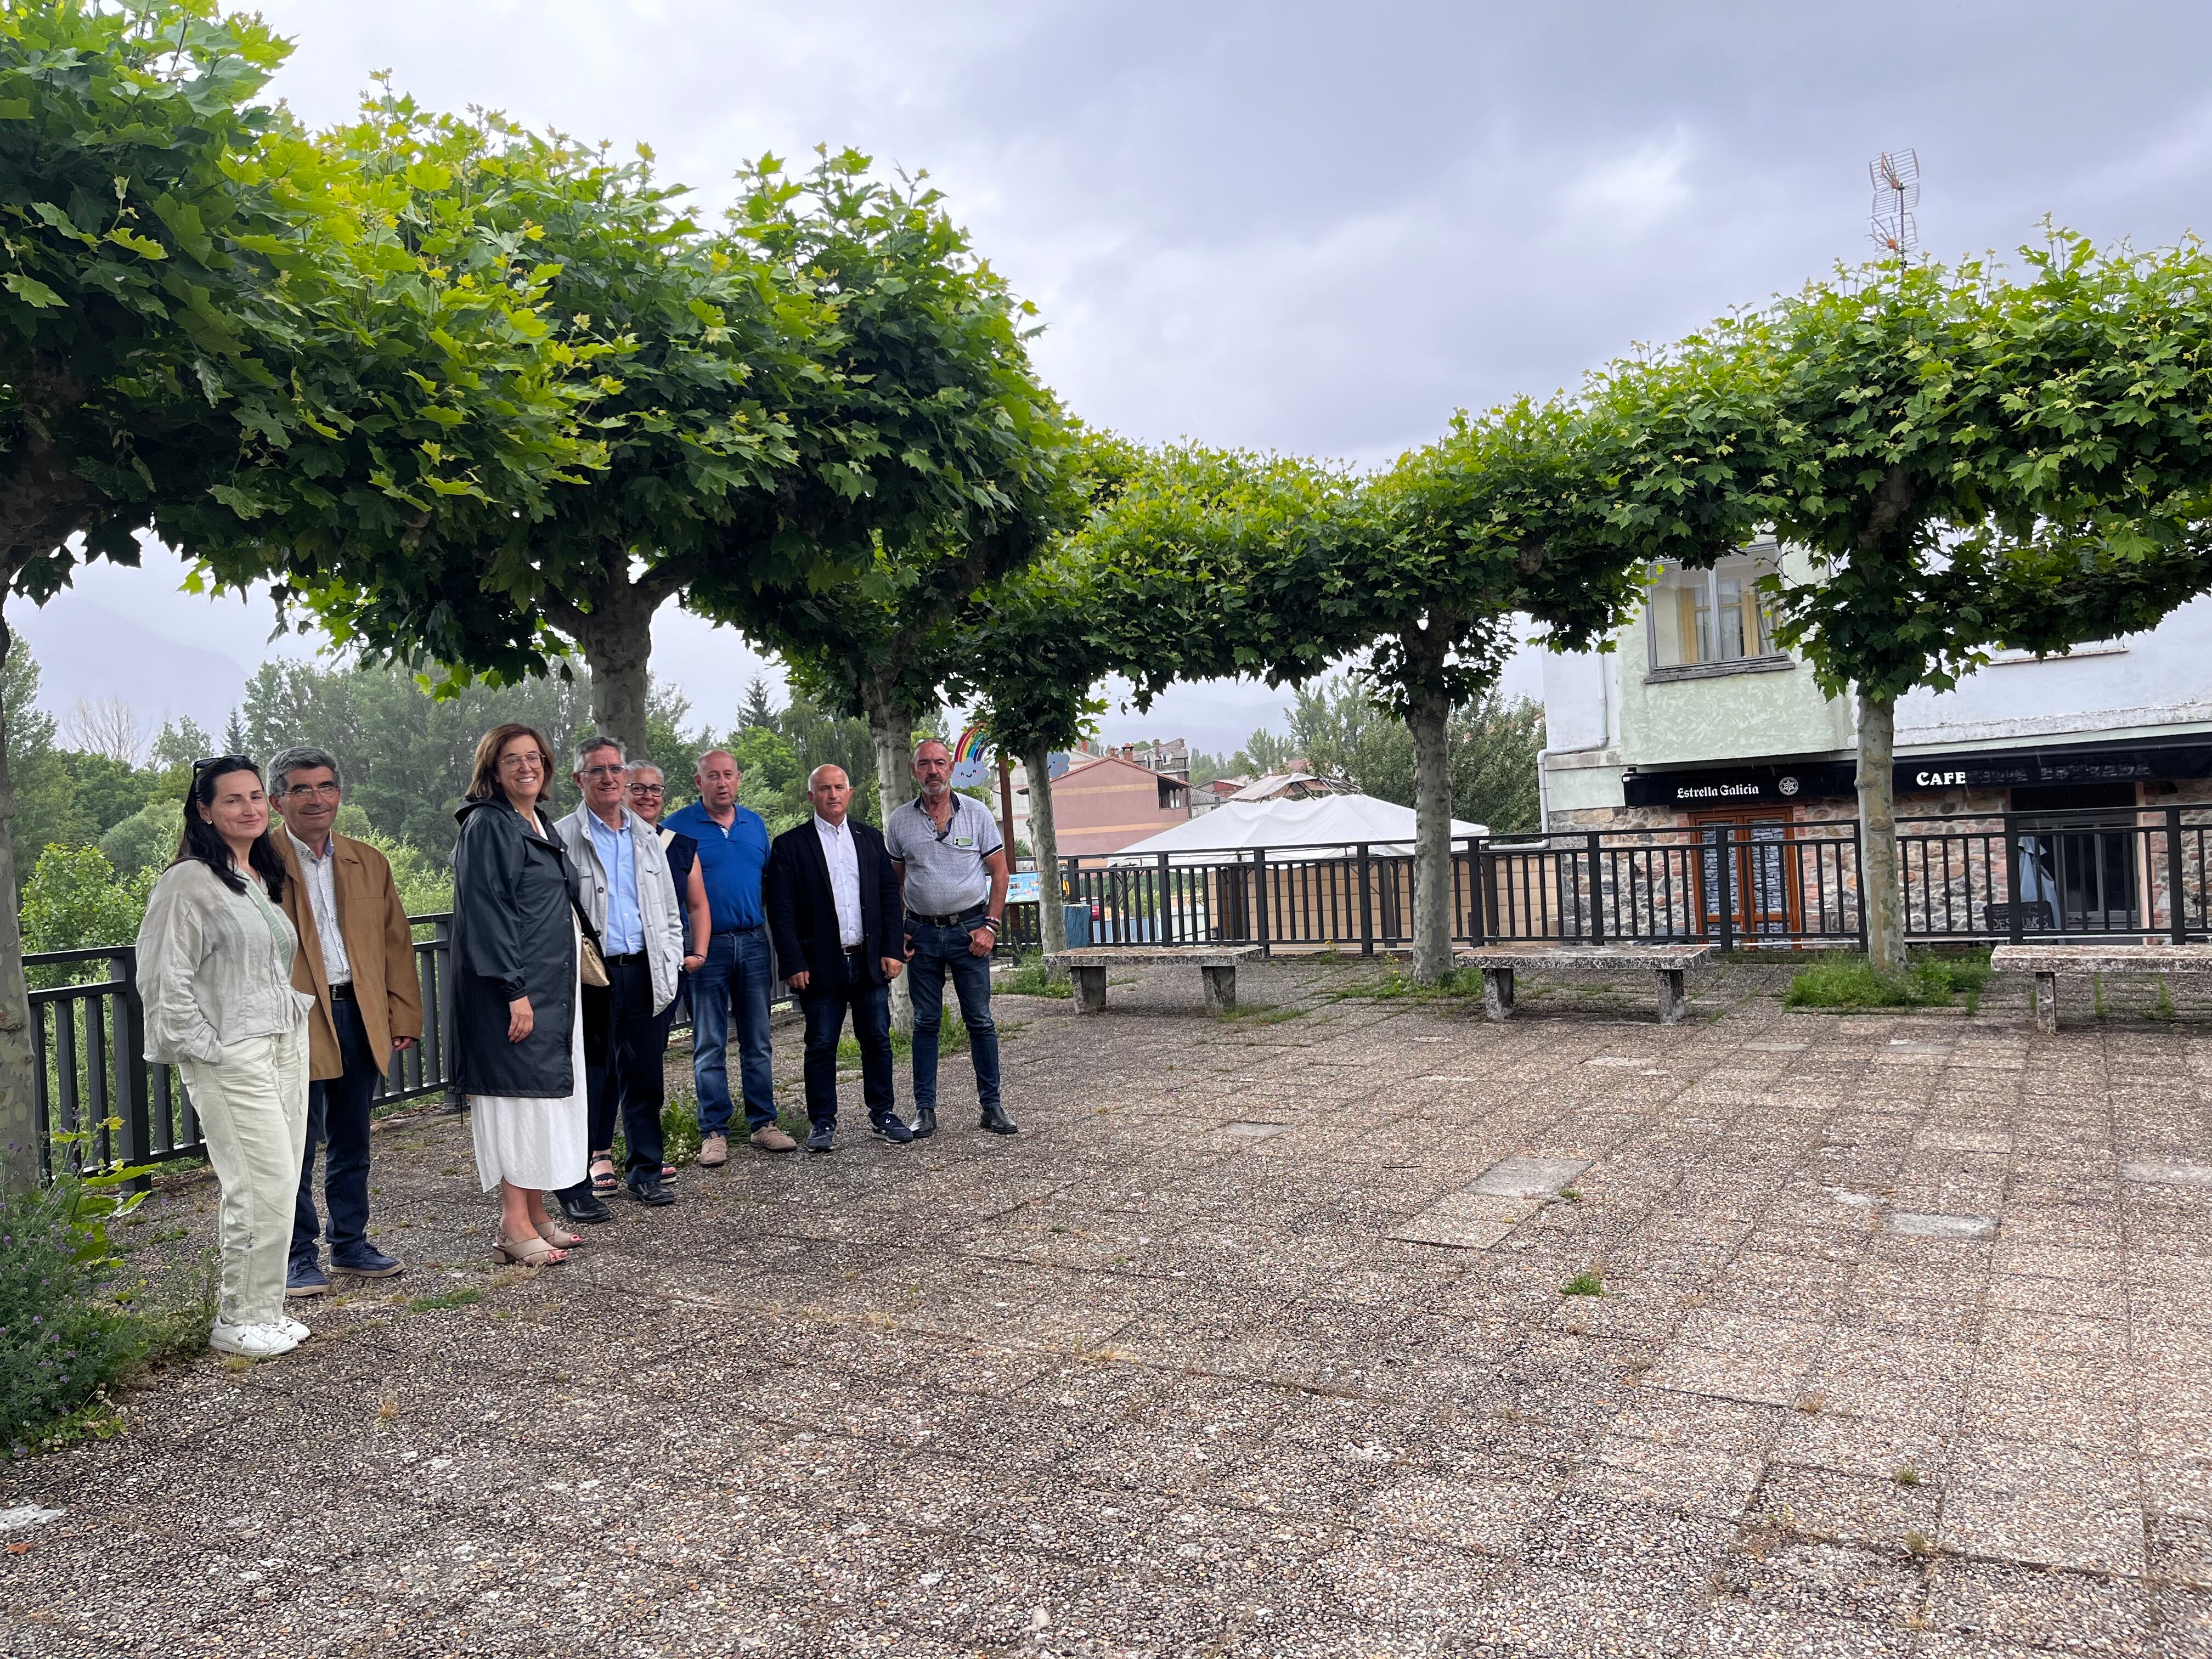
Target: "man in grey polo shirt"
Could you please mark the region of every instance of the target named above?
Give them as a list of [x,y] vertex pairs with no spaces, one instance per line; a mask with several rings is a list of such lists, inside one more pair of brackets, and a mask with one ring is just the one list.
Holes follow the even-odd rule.
[[999,1050],[990,1006],[990,957],[1002,930],[1010,866],[1002,836],[985,806],[951,789],[951,761],[945,744],[931,738],[916,746],[911,767],[920,795],[887,813],[886,846],[902,879],[909,981],[913,1001],[912,1068],[916,1139],[934,1133],[939,1045],[945,977],[953,981],[969,1039],[983,1129],[1006,1135],[1018,1131],[1001,1105]]

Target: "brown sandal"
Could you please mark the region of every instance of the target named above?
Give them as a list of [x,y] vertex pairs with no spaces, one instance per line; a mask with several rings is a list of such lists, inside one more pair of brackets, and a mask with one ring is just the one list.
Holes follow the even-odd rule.
[[584,1241],[581,1235],[567,1231],[548,1215],[537,1224],[536,1231],[542,1240],[555,1249],[568,1250],[579,1245]]
[[562,1262],[568,1259],[565,1249],[552,1246],[535,1233],[525,1241],[509,1241],[501,1231],[495,1231],[495,1248],[496,1255],[510,1264],[535,1267]]

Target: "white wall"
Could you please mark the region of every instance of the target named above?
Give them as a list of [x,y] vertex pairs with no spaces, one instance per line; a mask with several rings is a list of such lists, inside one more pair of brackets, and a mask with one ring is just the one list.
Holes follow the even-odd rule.
[[2201,599],[2173,612],[2157,629],[2105,645],[2082,647],[2067,659],[2002,659],[1965,679],[1951,692],[1917,690],[1899,700],[1896,733],[1899,744],[1927,747],[2014,742],[2075,733],[2118,737],[2212,723],[2212,599]]

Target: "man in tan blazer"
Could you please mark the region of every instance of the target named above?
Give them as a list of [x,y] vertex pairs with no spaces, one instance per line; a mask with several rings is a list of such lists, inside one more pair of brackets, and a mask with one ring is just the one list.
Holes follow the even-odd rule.
[[272,833],[287,867],[284,908],[300,937],[294,968],[294,985],[318,999],[310,1016],[310,1113],[287,1280],[287,1297],[322,1295],[331,1285],[319,1258],[321,1226],[313,1199],[317,1143],[327,1140],[325,1181],[331,1271],[374,1277],[397,1275],[404,1264],[369,1243],[368,1236],[370,1110],[379,1080],[388,1070],[393,1051],[412,1047],[422,1031],[422,1003],[411,931],[386,859],[372,847],[332,830],[343,792],[337,762],[327,751],[296,745],[277,755],[268,771],[270,799],[284,823]]

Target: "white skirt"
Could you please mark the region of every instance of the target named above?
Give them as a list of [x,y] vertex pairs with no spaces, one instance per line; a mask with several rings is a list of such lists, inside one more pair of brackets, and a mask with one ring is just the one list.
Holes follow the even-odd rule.
[[580,981],[572,1005],[572,1093],[567,1097],[514,1097],[479,1095],[471,1096],[471,1116],[477,1162],[483,1191],[496,1191],[502,1180],[526,1190],[560,1190],[584,1180],[588,1171],[588,1090],[582,1029],[583,1013]]

